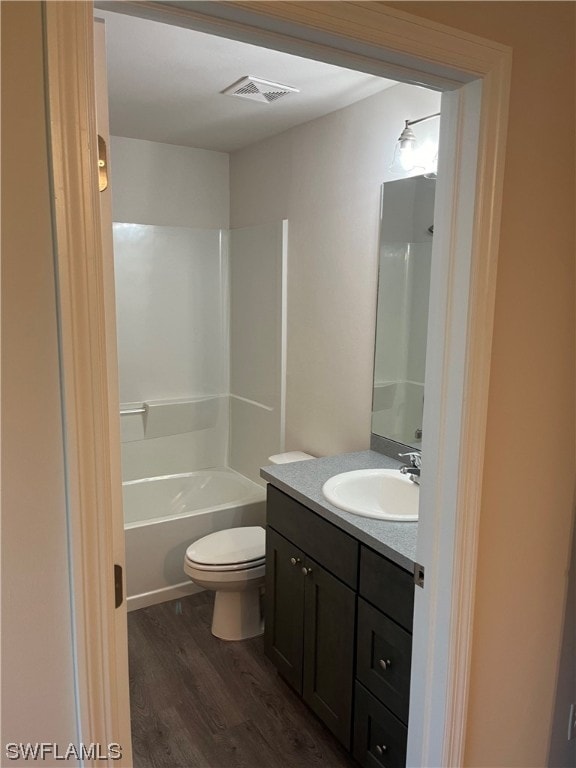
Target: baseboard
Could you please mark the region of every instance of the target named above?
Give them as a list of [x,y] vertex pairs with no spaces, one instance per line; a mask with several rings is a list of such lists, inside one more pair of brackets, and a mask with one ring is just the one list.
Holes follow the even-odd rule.
[[164,602],[170,601],[203,591],[201,587],[189,581],[174,585],[137,595],[127,597],[127,609],[129,612]]

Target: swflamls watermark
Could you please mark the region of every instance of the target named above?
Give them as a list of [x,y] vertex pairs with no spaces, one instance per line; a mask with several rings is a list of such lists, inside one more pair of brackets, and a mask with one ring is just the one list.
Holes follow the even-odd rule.
[[8,742],[5,746],[5,755],[8,760],[22,759],[27,760],[44,760],[48,759],[61,761],[72,760],[119,760],[122,756],[122,746],[116,743],[111,743],[104,745],[98,743],[80,744],[71,743],[64,745],[52,742],[23,743],[19,742]]

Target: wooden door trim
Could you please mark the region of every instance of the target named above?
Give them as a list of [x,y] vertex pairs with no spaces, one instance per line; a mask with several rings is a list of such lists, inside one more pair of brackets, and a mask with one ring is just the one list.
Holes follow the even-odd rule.
[[[76,691],[80,742],[121,745],[122,759],[107,762],[111,765],[132,766],[129,722],[127,665],[119,662],[127,657],[126,641],[118,648],[114,594],[114,527],[121,491],[116,481],[119,434],[113,425],[117,416],[117,391],[110,387],[116,372],[110,370],[109,326],[106,316],[108,278],[102,256],[94,79],[93,19],[91,3],[49,2],[44,5],[51,166],[55,235],[61,369],[62,374],[70,563],[72,589]],[[103,765],[102,759],[85,760],[85,765]],[[118,675],[118,668],[125,669],[125,675]]]

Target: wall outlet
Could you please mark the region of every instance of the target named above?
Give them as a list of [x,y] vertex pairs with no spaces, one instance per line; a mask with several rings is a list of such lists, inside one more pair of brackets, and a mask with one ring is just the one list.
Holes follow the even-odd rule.
[[576,703],[572,703],[570,706],[569,720],[568,727],[568,740],[576,739]]

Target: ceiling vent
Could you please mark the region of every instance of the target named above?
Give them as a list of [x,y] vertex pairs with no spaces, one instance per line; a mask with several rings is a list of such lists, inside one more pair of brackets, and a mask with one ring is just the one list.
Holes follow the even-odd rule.
[[299,89],[289,86],[273,82],[250,76],[246,76],[237,81],[233,84],[222,91],[221,93],[242,98],[265,103],[271,103],[280,99],[293,93],[298,93]]

